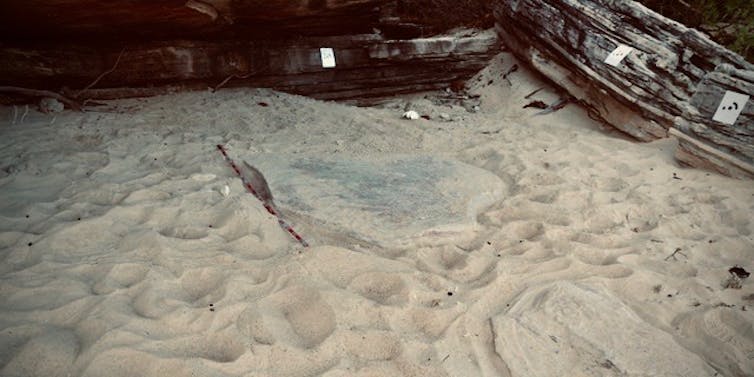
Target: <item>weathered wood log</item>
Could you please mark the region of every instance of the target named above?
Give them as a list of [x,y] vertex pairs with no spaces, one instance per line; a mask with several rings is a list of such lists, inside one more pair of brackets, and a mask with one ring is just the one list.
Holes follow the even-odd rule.
[[[132,45],[104,50],[94,46],[55,46],[35,49],[0,47],[0,84],[56,90],[63,86],[81,88],[99,78],[96,89],[82,92],[81,99],[116,93],[129,93],[127,89],[101,90],[105,88],[144,88],[164,86],[213,87],[231,77],[224,86],[244,86],[267,87],[327,99],[346,99],[386,95],[392,93],[446,86],[453,81],[467,78],[483,67],[497,51],[497,35],[493,30],[483,31],[463,31],[453,35],[407,40],[386,40],[377,34],[330,38],[302,38],[280,41],[246,41],[224,42],[200,41],[171,41]],[[323,68],[320,47],[331,47],[335,54],[336,68]]]
[[726,91],[731,91],[747,95],[754,99],[754,70],[741,70],[723,63],[712,72],[708,73],[700,83],[690,101],[691,108],[678,119],[671,134],[679,139],[679,147],[675,154],[679,160],[693,166],[702,166],[737,178],[754,178],[754,100],[750,99],[745,103],[736,103],[742,110],[734,124],[725,124],[713,119]]
[[[679,139],[678,159],[688,165],[711,169],[736,177],[754,177],[754,110],[750,100],[735,125],[727,125],[711,120],[726,89],[754,96],[754,66],[736,54],[713,42],[704,35],[655,13],[636,2],[627,0],[520,0],[516,1],[498,1],[495,10],[501,40],[518,56],[597,113],[608,124],[644,142],[667,136],[668,130]],[[634,48],[616,67],[604,61],[620,44]]]
[[[628,0],[530,0],[505,1],[501,0],[496,3],[495,12],[501,39],[513,52],[560,86],[598,110],[607,123],[640,140],[650,140],[666,136],[666,131],[674,124],[675,118],[688,110],[689,102],[696,90],[697,83],[710,71],[720,64],[726,63],[738,69],[751,69],[752,65],[736,54],[713,42],[701,33],[657,14],[636,2]],[[604,63],[607,56],[621,43],[635,48],[617,67]]]
[[226,37],[247,38],[282,38],[294,35],[343,35],[370,32],[379,21],[380,7],[393,0],[154,0],[108,1],[86,0],[2,0],[0,4],[0,40],[8,41],[23,40],[67,40],[76,39],[89,41],[138,40]]

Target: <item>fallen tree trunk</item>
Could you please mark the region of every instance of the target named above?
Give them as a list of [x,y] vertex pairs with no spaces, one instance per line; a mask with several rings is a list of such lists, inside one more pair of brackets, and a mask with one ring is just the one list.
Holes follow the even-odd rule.
[[[744,161],[751,156],[744,145],[749,137],[723,139],[711,135],[720,133],[730,135],[739,133],[740,123],[724,128],[708,125],[711,119],[695,108],[701,103],[691,101],[700,88],[700,83],[706,77],[710,85],[716,79],[707,73],[722,65],[744,72],[752,72],[754,66],[738,55],[713,42],[701,33],[657,14],[636,2],[628,0],[528,0],[508,1],[498,0],[495,7],[497,27],[502,42],[520,58],[596,112],[608,124],[642,141],[666,137],[669,129],[681,119],[697,126],[679,126],[680,132],[693,138],[705,138],[723,155],[728,154],[731,158]],[[633,48],[617,65],[606,64],[606,59],[620,44]],[[728,148],[720,147],[725,142],[737,146]],[[692,165],[701,166],[700,162],[688,160]],[[729,86],[739,87],[740,83],[729,83]]]
[[[77,96],[81,99],[95,99],[120,94],[148,92],[148,88],[165,86],[182,87],[248,86],[265,87],[327,99],[348,99],[370,97],[446,86],[453,81],[467,78],[483,67],[497,51],[497,37],[493,30],[483,31],[465,31],[455,35],[405,40],[384,40],[380,35],[363,35],[332,38],[311,38],[280,41],[249,41],[227,42],[197,41],[175,41],[133,45],[104,51],[95,47],[56,47],[31,49],[25,48],[0,48],[0,84],[38,88],[53,89],[65,86],[81,88],[98,79],[97,88],[83,91]],[[321,47],[333,48],[336,67],[324,68],[320,51]]]
[[[750,99],[744,103],[734,102],[720,104],[727,90],[747,95],[754,99],[754,71],[737,69],[724,63],[704,77],[690,101],[691,109],[676,121],[675,127],[671,130],[671,134],[678,138],[680,144],[675,156],[681,161],[692,166],[702,166],[738,178],[754,178],[754,102]],[[721,106],[727,109],[741,108],[741,112],[733,124],[724,123],[713,119],[716,113]]]
[[294,0],[155,0],[108,1],[88,0],[2,0],[0,4],[0,39],[5,41],[28,40],[48,41],[55,39],[61,41],[76,39],[90,42],[97,40],[105,43],[115,40],[124,41],[188,38],[206,39],[215,37],[249,39],[270,38],[284,38],[297,35],[317,36],[354,34],[369,32],[379,23],[381,8],[392,0],[338,0],[334,1]]

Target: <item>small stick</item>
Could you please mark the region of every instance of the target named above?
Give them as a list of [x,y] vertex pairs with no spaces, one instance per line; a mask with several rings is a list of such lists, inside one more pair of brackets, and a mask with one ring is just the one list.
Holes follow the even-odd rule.
[[213,92],[215,92],[218,90],[228,82],[232,79],[235,78],[245,79],[251,76],[254,73],[250,73],[243,75],[239,75],[233,74],[229,76],[226,78],[216,86],[214,87]]
[[15,104],[13,107],[14,110],[12,124],[15,125],[16,123],[18,112],[17,107]]
[[687,255],[686,255],[680,251],[683,249],[679,248],[676,248],[674,252],[670,255],[665,258],[665,262],[666,261],[672,257],[673,259],[677,261],[676,254],[678,254],[682,255],[688,259]]
[[0,86],[0,92],[7,92],[16,93],[28,96],[37,97],[49,97],[54,98],[61,102],[69,106],[68,107],[77,111],[81,111],[81,105],[74,100],[64,96],[58,93],[46,90],[31,89],[27,88],[11,86]]
[[542,87],[540,88],[539,88],[530,93],[523,98],[528,99],[529,99],[529,98],[543,89],[543,87]]
[[21,123],[23,123],[24,120],[26,115],[28,114],[29,106],[27,105],[25,105],[25,110],[21,117],[20,122]]
[[125,46],[120,52],[119,56],[117,57],[116,61],[112,67],[108,70],[99,75],[95,80],[86,87],[75,94],[74,99],[80,97],[82,93],[88,90],[98,83],[103,77],[111,73],[115,70],[119,63],[125,51]]

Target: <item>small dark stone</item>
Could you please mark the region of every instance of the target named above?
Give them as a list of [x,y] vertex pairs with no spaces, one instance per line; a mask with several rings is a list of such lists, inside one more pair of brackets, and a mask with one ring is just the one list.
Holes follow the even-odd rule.
[[32,246],[33,244],[34,243],[30,242],[29,241],[28,246]]
[[27,214],[27,215],[24,216],[27,218],[29,218],[31,216]]
[[265,102],[258,102],[257,104],[262,107],[267,107],[270,105]]
[[542,101],[536,100],[538,101],[533,101],[523,106],[523,108],[527,108],[531,107],[534,108],[543,109],[547,108],[547,104]]
[[449,292],[451,291],[447,292],[448,297],[449,296],[452,296],[453,294],[453,292]]
[[736,275],[738,278],[743,279],[750,277],[750,273],[743,268],[739,266],[734,266],[728,270],[729,272],[730,273]]
[[616,367],[614,363],[610,360],[608,359],[603,362],[599,365],[606,369],[612,369]]

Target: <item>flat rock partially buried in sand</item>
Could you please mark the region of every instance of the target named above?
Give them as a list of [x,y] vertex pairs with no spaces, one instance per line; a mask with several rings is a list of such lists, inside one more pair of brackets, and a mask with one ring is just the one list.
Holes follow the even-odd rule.
[[490,172],[457,161],[423,156],[401,156],[369,161],[315,157],[264,155],[243,156],[245,160],[260,170],[265,176],[276,199],[277,205],[294,217],[293,222],[308,222],[307,226],[322,229],[329,233],[385,246],[400,246],[412,241],[427,243],[442,242],[469,234],[477,226],[476,217],[479,211],[502,197],[507,188],[500,178]]
[[711,376],[716,374],[700,357],[681,346],[672,335],[647,323],[627,306],[601,288],[586,284],[567,282],[559,282],[525,291],[507,315],[494,318],[493,323],[497,334],[496,345],[502,356],[507,362],[512,374],[518,376],[678,376]]

